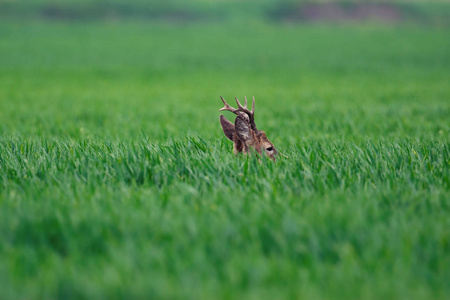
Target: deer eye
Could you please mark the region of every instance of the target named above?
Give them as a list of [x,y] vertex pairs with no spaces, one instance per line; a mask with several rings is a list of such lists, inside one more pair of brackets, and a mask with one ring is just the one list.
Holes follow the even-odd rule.
[[270,151],[268,152],[273,151],[273,147],[268,147],[270,148],[266,148],[266,151]]

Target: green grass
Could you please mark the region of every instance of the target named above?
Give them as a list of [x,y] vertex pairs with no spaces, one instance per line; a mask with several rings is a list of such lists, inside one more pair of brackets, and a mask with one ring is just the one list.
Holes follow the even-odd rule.
[[[245,299],[303,298],[308,299],[447,299],[450,294],[450,192],[449,187],[450,43],[448,28],[407,25],[392,26],[358,25],[288,25],[266,24],[253,20],[240,23],[188,24],[146,23],[142,22],[100,23],[16,22],[11,20],[0,25],[0,299],[162,298]],[[256,96],[256,123],[286,156],[274,163],[264,158],[233,156],[231,142],[224,137],[218,120],[221,94],[224,98]]]

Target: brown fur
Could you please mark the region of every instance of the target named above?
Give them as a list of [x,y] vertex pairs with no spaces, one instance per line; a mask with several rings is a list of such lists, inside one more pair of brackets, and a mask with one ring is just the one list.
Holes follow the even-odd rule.
[[256,151],[260,156],[263,152],[273,160],[274,160],[278,153],[273,144],[267,137],[265,131],[253,130],[251,125],[248,119],[238,115],[235,120],[235,124],[232,123],[222,115],[220,115],[220,122],[225,135],[229,139],[234,142],[234,154],[242,153],[246,154],[252,151]]

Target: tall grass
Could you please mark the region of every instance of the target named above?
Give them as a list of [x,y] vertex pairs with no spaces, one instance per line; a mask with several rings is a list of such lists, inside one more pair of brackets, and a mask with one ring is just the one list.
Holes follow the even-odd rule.
[[[450,293],[449,142],[449,42],[447,29],[411,25],[395,27],[307,25],[303,26],[265,24],[253,20],[244,27],[243,23],[181,26],[156,23],[88,23],[4,22],[0,28],[0,286],[0,299],[64,298],[137,298],[272,299],[277,298],[342,299],[447,299]],[[226,98],[256,95],[256,122],[286,157],[273,162],[264,157],[232,155],[232,143],[223,136],[218,119],[221,95]]]

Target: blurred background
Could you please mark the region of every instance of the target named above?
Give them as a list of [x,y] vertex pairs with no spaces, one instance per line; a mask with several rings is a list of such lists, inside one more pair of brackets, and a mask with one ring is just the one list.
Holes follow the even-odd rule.
[[[450,3],[446,1],[362,1],[222,0],[161,1],[117,0],[78,1],[72,0],[0,0],[0,299],[286,299],[450,299],[449,143],[450,131]],[[219,123],[220,95],[233,104],[233,97],[255,96],[257,128],[265,131],[278,150],[288,156],[273,163],[234,157],[231,142],[225,138]]]
[[420,1],[305,1],[281,0],[179,1],[101,0],[97,1],[69,0],[49,1],[35,0],[25,1],[3,0],[0,4],[0,113],[3,120],[0,129],[3,134],[35,136],[106,137],[132,140],[143,130],[149,137],[160,140],[192,133],[214,139],[222,134],[217,122],[221,95],[230,100],[234,97],[255,96],[257,100],[257,121],[261,127],[277,136],[300,136],[423,135],[448,133],[445,119],[448,112],[449,80],[449,43],[450,7],[448,2]]
[[306,22],[319,21],[378,21],[389,22],[412,21],[425,23],[448,24],[449,18],[448,5],[447,1],[430,1],[416,0],[404,1],[400,0],[382,1],[341,1],[281,0],[194,0],[189,2],[178,0],[155,0],[151,1],[137,0],[126,1],[122,0],[32,0],[27,1],[3,0],[1,4],[1,14],[3,18],[30,18],[46,20],[85,21],[99,20],[106,21],[120,21],[134,19],[138,19],[146,21],[189,22],[201,21],[218,22],[228,21],[235,18],[259,18],[264,21]]

